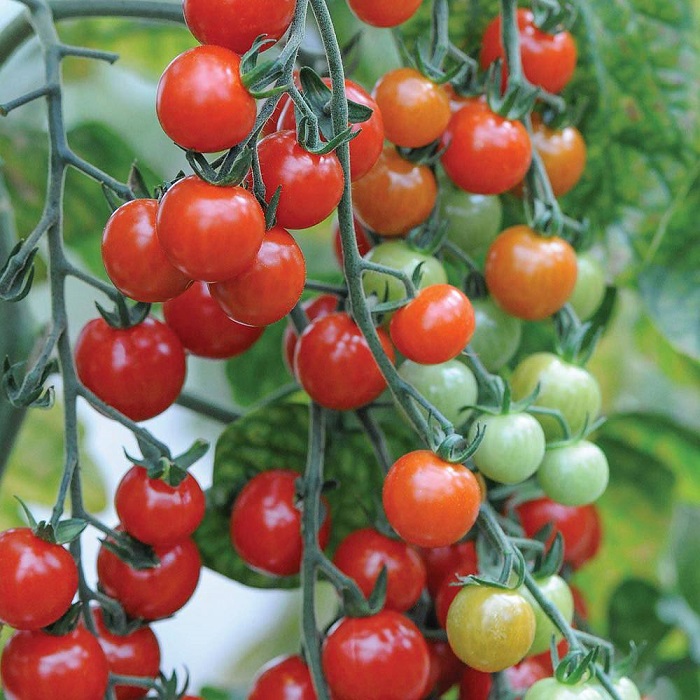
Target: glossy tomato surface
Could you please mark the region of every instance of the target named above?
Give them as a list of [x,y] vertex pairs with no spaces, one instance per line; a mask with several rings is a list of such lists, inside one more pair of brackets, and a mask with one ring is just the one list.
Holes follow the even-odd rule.
[[426,642],[415,624],[407,618],[394,611],[386,610],[369,617],[359,618],[343,618],[330,629],[322,647],[322,661],[324,673],[332,693],[334,700],[418,700],[422,698],[428,682],[430,665],[429,654]]
[[367,24],[378,27],[393,27],[406,21],[417,11],[421,4],[421,0],[348,0],[348,5],[358,18]]
[[225,150],[243,141],[253,128],[257,112],[256,101],[243,85],[240,73],[240,57],[229,49],[212,45],[194,47],[177,56],[165,69],[158,84],[156,100],[156,112],[161,125],[168,137],[183,148],[208,153]]
[[[337,312],[315,319],[304,331],[299,338],[295,350],[294,363],[295,373],[302,387],[312,399],[324,407],[335,410],[348,410],[361,407],[377,398],[386,387],[386,382],[361,331],[347,313]],[[393,361],[394,351],[387,334],[382,329],[376,329],[385,354]]]
[[442,695],[459,681],[465,667],[463,663],[456,656],[446,641],[432,640],[427,640],[430,659],[430,672],[428,684],[426,690]]
[[[562,638],[562,634],[546,614],[527,587],[521,586],[520,592],[530,604],[535,614],[536,624],[535,637],[528,652],[529,656],[545,653],[551,646],[553,636],[558,641]],[[543,597],[555,606],[565,620],[570,624],[573,620],[574,606],[573,596],[567,583],[558,574],[536,579],[537,585]]]
[[589,253],[582,253],[577,256],[577,277],[574,289],[568,301],[578,316],[580,320],[585,321],[591,318],[600,306],[606,292],[606,284],[605,273],[599,261]]
[[77,591],[78,575],[76,564],[68,551],[60,545],[47,542],[36,536],[30,528],[15,528],[0,533],[0,622],[21,630],[32,630],[50,625],[66,613]]
[[152,199],[136,199],[122,205],[110,217],[104,229],[101,246],[102,259],[110,280],[124,295],[141,302],[153,303],[166,301],[184,292],[191,283],[191,279],[170,262],[163,251],[156,233],[156,217],[158,202]]
[[472,301],[475,317],[475,330],[470,343],[470,351],[475,352],[488,371],[493,372],[501,368],[511,360],[519,348],[522,336],[522,321],[504,311],[490,298],[480,298]]
[[470,540],[452,545],[440,547],[419,549],[427,570],[427,584],[430,595],[435,596],[443,580],[447,577],[454,579],[457,574],[466,576],[466,575],[478,573],[477,555],[474,540]]
[[459,688],[459,700],[488,700],[493,684],[492,676],[490,673],[479,671],[466,665],[461,677]]
[[157,232],[160,243],[167,257],[175,266],[193,279],[214,282],[230,279],[246,270],[253,262],[262,243],[265,232],[265,218],[262,209],[253,195],[242,187],[216,186],[208,183],[193,175],[177,182],[167,191],[160,203],[157,218]]
[[111,328],[103,318],[93,319],[81,331],[74,347],[76,369],[80,381],[104,402],[135,421],[142,421],[160,414],[174,402],[183,387],[186,371],[185,353],[180,340],[168,326],[148,316],[142,323],[127,329]]
[[261,669],[254,678],[247,700],[316,700],[316,694],[313,685],[309,668],[301,657],[295,655],[275,659]]

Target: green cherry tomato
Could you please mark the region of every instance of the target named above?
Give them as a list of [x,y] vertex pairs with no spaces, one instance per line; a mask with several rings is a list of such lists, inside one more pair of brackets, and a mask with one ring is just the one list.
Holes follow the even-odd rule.
[[[641,695],[636,685],[627,677],[622,677],[613,684],[613,686],[620,696],[621,700],[641,700]],[[595,683],[595,686],[603,698],[607,697],[607,694],[601,686]]]
[[[432,365],[423,365],[407,360],[400,367],[398,371],[400,377],[410,384],[429,401],[450,421],[456,425],[463,423],[470,413],[461,409],[466,406],[475,404],[478,396],[478,388],[476,380],[470,369],[460,361],[455,359],[444,363]],[[427,416],[427,412],[421,406],[420,410]]]
[[[447,282],[447,275],[442,265],[436,258],[419,252],[403,241],[388,241],[375,247],[365,256],[366,260],[406,273],[410,278],[418,266],[422,264],[421,270],[422,274],[420,289],[437,284],[443,284]],[[406,296],[405,287],[399,279],[390,275],[373,271],[369,271],[364,274],[362,282],[366,296],[375,293],[381,301],[385,301],[385,293],[387,301],[399,301]]]
[[534,639],[536,623],[534,611],[525,598],[516,591],[478,585],[468,585],[459,592],[450,606],[447,618],[446,629],[449,643],[455,653],[464,663],[477,670],[490,673],[501,671],[519,662],[526,654]]
[[609,468],[606,456],[598,446],[586,440],[581,441],[552,448],[548,450],[537,473],[538,480],[546,495],[553,500],[566,506],[582,506],[596,501],[604,492],[608,484]]
[[443,188],[440,200],[440,212],[442,220],[448,223],[448,239],[469,255],[473,257],[479,257],[484,255],[489,246],[501,230],[503,214],[499,196],[472,194],[460,189],[450,183],[446,183]]
[[473,299],[472,304],[475,315],[475,330],[470,343],[470,350],[476,354],[488,371],[493,372],[501,368],[509,362],[519,348],[522,334],[522,321],[506,313],[489,298]]
[[483,438],[473,456],[474,463],[485,476],[500,483],[511,484],[519,483],[533,475],[538,468],[545,454],[545,435],[539,423],[532,415],[525,413],[512,413],[503,415],[482,415],[472,425],[469,432],[469,440],[475,439],[478,428],[484,431]]
[[[586,370],[563,360],[551,353],[541,352],[527,357],[516,368],[510,380],[514,400],[519,400],[531,394],[539,383],[539,393],[533,405],[559,410],[567,421],[573,436],[582,430],[587,418],[589,424],[598,417],[601,407],[601,394],[597,380]],[[537,418],[543,427],[547,441],[563,438],[561,426],[554,417],[539,414]]]
[[606,287],[605,274],[599,262],[589,254],[582,254],[577,256],[577,279],[571,296],[568,301],[580,319],[584,321],[591,318],[600,305],[605,295]]
[[[526,587],[522,586],[519,591],[531,605],[535,614],[536,624],[535,638],[528,652],[528,656],[539,654],[545,652],[550,649],[552,634],[556,637],[557,641],[561,639],[562,635],[549,618]],[[554,575],[537,580],[537,585],[542,593],[559,611],[569,624],[573,620],[574,602],[571,590],[566,582],[560,576]]]
[[604,700],[604,696],[592,685],[588,683],[584,683],[575,685],[566,685],[553,678],[547,678],[536,682],[527,692],[522,700]]

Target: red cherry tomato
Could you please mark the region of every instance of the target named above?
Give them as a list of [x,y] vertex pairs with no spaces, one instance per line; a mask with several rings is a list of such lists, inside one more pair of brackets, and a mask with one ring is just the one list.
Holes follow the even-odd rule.
[[230,148],[244,140],[253,128],[257,113],[256,101],[243,84],[240,73],[240,57],[231,50],[218,46],[208,45],[194,47],[177,56],[166,68],[159,81],[156,100],[156,112],[161,125],[168,137],[183,148],[206,153],[216,152]]
[[[448,614],[451,603],[460,591],[462,586],[458,585],[458,580],[455,575],[447,575],[439,587],[435,599],[435,612],[439,624],[444,630],[446,627]],[[477,572],[468,572],[472,574]],[[460,571],[460,575],[464,575]]]
[[266,201],[270,201],[278,187],[282,188],[277,211],[277,224],[288,229],[305,229],[321,222],[333,212],[342,197],[344,180],[342,168],[335,154],[315,155],[305,150],[297,143],[295,131],[284,130],[274,133],[262,139],[257,146],[262,177],[266,190]]
[[180,339],[185,349],[194,355],[216,359],[230,358],[241,354],[250,348],[261,336],[264,330],[236,322],[226,315],[217,301],[212,298],[208,284],[197,280],[185,293],[164,303],[163,312],[166,322]]
[[[97,639],[106,657],[111,673],[126,676],[156,679],[159,673],[161,656],[159,642],[152,629],[148,626],[141,627],[126,635],[118,635],[110,631],[105,624],[103,613],[99,608],[95,608],[92,613],[98,634]],[[147,695],[148,688],[120,684],[115,686],[115,692],[117,700],[139,700]]]
[[160,479],[149,478],[147,470],[140,466],[133,466],[124,476],[118,486],[114,497],[116,510],[124,529],[131,535],[142,542],[155,546],[172,545],[192,535],[203,519],[206,505],[204,493],[194,477],[190,473],[177,487],[172,487]]
[[543,320],[560,309],[571,295],[576,281],[578,267],[575,251],[566,240],[556,237],[544,238],[526,225],[518,225],[509,228],[500,233],[488,249],[485,265],[485,278],[490,293],[495,302],[510,315],[526,320]]
[[336,566],[347,575],[354,579],[366,597],[370,595],[383,568],[387,570],[387,588],[385,608],[402,612],[407,611],[417,602],[425,585],[426,579],[425,567],[419,554],[413,548],[402,542],[393,540],[370,528],[365,528],[351,533],[340,543],[333,559]]
[[381,111],[384,122],[386,138],[398,146],[412,148],[426,146],[440,137],[449,123],[451,116],[449,95],[441,87],[414,69],[405,67],[390,71],[382,76],[375,85],[372,94]]
[[289,656],[273,660],[257,672],[246,700],[316,700],[317,696],[314,689],[309,668],[300,656]]
[[504,674],[511,690],[516,693],[521,693],[520,698],[536,682],[551,675],[551,671],[540,663],[534,656],[526,659],[515,665],[505,670]]
[[420,700],[425,692],[429,676],[430,661],[427,645],[420,632],[413,622],[399,613],[386,610],[369,617],[340,619],[329,631],[322,648],[322,659],[323,669],[334,700]]
[[465,667],[455,654],[447,642],[435,640],[427,640],[430,659],[430,674],[426,690],[441,696],[459,681]]
[[306,281],[306,266],[303,253],[293,237],[283,228],[276,226],[265,234],[263,242],[250,267],[236,277],[210,286],[212,296],[219,304],[227,316],[240,323],[258,327],[267,326],[285,317],[299,301]]
[[[294,358],[294,372],[301,385],[311,398],[325,408],[336,410],[350,410],[366,405],[378,397],[386,387],[386,382],[361,331],[347,313],[338,312],[318,318],[309,324],[298,340]],[[393,348],[386,333],[377,328],[380,341],[385,352],[392,362],[394,358]]]
[[453,577],[457,574],[464,576],[478,573],[477,555],[474,541],[471,540],[448,546],[432,548],[424,548],[419,550],[425,564],[427,572],[427,586],[430,593],[434,598],[442,582],[446,577]]
[[68,551],[62,546],[44,541],[38,537],[28,528],[15,528],[0,533],[0,622],[21,630],[32,630],[50,625],[66,613],[77,591],[78,575],[76,564]]
[[276,40],[282,37],[291,23],[296,5],[296,0],[184,0],[183,8],[186,24],[197,40],[204,44],[213,44],[227,48],[241,55],[249,50],[257,37],[264,34],[266,39]]
[[373,26],[386,28],[396,26],[408,20],[417,11],[421,4],[421,0],[348,0],[348,4],[355,15],[362,21]]
[[461,465],[446,462],[430,451],[418,450],[404,455],[393,464],[386,477],[383,489],[383,505],[387,517],[394,530],[406,541],[422,547],[439,547],[454,544],[468,532],[476,521],[481,500],[481,494],[478,483],[472,472]]
[[459,700],[488,700],[493,683],[492,677],[490,673],[480,671],[465,665],[459,688]]
[[170,616],[184,606],[192,596],[198,584],[201,568],[201,559],[197,548],[191,539],[185,539],[172,546],[158,546],[153,549],[160,563],[156,567],[138,570],[133,568],[119,558],[105,547],[101,546],[97,561],[98,578],[102,588],[107,595],[119,601],[129,616],[146,620],[155,620]]
[[[237,497],[231,514],[230,533],[232,543],[239,556],[252,568],[273,576],[289,576],[299,572],[302,558],[303,544],[301,534],[301,514],[296,505],[296,480],[301,475],[291,470],[277,469],[261,472],[248,482]],[[319,547],[323,549],[328,545],[331,525],[329,504],[322,498],[325,511],[325,516],[318,534]]]
[[160,243],[169,260],[192,279],[215,282],[231,279],[245,271],[252,264],[264,238],[265,230],[265,218],[262,209],[253,195],[242,187],[229,187],[212,185],[193,175],[180,180],[167,191],[160,203],[157,218],[157,232]]
[[8,700],[46,700],[50,698],[77,700],[103,700],[107,690],[109,669],[107,660],[96,638],[83,628],[79,627],[64,636],[54,636],[39,630],[15,632],[8,641],[3,651],[1,662],[2,687]]
[[448,284],[438,284],[421,289],[415,298],[394,313],[390,323],[390,336],[396,348],[408,359],[421,364],[439,364],[453,359],[462,352],[473,335],[475,324],[474,311],[468,298],[459,289]]
[[442,146],[446,149],[440,160],[449,178],[461,189],[476,194],[493,195],[505,192],[521,181],[527,172],[531,162],[532,148],[528,132],[520,122],[506,119],[491,111],[487,104],[479,99],[470,99],[453,115],[442,137]]
[[123,204],[111,216],[104,229],[101,248],[103,262],[110,280],[123,294],[138,301],[152,303],[166,301],[184,292],[191,283],[191,279],[170,263],[162,249],[156,234],[156,216],[158,201],[151,199],[138,199]]
[[184,350],[177,336],[168,326],[148,316],[142,323],[127,329],[111,328],[103,318],[93,319],[81,331],[75,345],[75,361],[78,377],[84,385],[106,403],[134,421],[142,421],[160,414],[172,404],[180,393],[185,380],[186,366]]
[[[359,254],[362,257],[372,249],[373,245],[363,225],[355,218],[353,220],[355,233]],[[333,239],[334,253],[339,266],[343,270],[344,258],[342,248],[342,243],[339,224],[336,219],[333,226]]]
[[392,237],[402,236],[428,218],[436,202],[437,188],[435,177],[429,167],[412,163],[401,157],[392,146],[386,146],[372,169],[360,180],[353,183],[352,191],[355,214],[364,225],[383,236]]
[[[549,35],[535,26],[533,13],[526,9],[520,9],[516,12],[523,71],[528,81],[552,93],[557,93],[563,89],[572,77],[576,66],[577,54],[576,44],[568,30]],[[488,26],[483,36],[480,60],[482,68],[486,68],[498,58],[504,59],[504,52],[501,39],[501,17],[497,16]],[[502,65],[504,88],[507,80],[507,68],[504,61]]]

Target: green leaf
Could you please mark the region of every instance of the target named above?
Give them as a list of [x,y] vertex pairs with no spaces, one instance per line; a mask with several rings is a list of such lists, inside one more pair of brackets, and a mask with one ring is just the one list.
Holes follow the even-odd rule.
[[[675,511],[670,533],[669,562],[671,573],[675,580],[676,588],[696,615],[700,615],[700,568],[698,564],[700,557],[700,506],[678,505]],[[698,653],[700,657],[700,632],[698,638]]]
[[[216,448],[212,489],[208,493],[207,515],[195,536],[206,566],[247,585],[263,588],[290,588],[298,586],[298,577],[274,578],[254,572],[236,555],[230,543],[229,530],[230,509],[237,493],[251,476],[262,470],[285,468],[303,473],[305,467],[309,421],[307,406],[283,403],[271,405],[251,413],[229,426],[220,437]],[[377,495],[381,492],[383,475],[370,444],[354,416],[354,414],[331,414],[326,451],[325,479],[338,481],[339,487],[328,492],[326,496],[330,504],[332,521],[331,551],[349,532],[370,525],[378,515]],[[382,423],[390,449],[395,457],[417,447],[414,435],[396,415],[393,410],[385,411]]]

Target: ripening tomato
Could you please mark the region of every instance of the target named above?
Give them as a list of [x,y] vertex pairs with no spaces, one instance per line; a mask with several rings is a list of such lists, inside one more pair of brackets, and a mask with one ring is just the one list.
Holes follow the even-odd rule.
[[67,612],[77,591],[78,573],[76,565],[70,553],[61,545],[50,543],[36,536],[30,528],[14,528],[0,533],[0,622],[19,630],[33,630],[47,626],[55,622]]
[[69,633],[61,636],[50,635],[41,630],[18,631],[11,636],[3,650],[1,661],[2,686],[7,700],[46,700],[50,698],[77,700],[103,700],[107,691],[109,671],[107,659],[96,638],[81,626]]
[[[338,310],[338,298],[331,294],[323,294],[303,302],[302,308],[306,314],[309,321],[334,313]],[[293,366],[294,360],[294,355],[298,337],[296,330],[292,322],[289,321],[283,336],[283,356],[290,372],[294,374]]]
[[420,8],[421,0],[348,0],[348,5],[355,15],[362,21],[373,26],[386,28],[396,26],[408,20]]
[[242,187],[218,186],[210,184],[193,175],[176,182],[166,193],[160,203],[157,216],[157,232],[160,243],[167,257],[175,266],[193,279],[214,282],[228,280],[247,270],[252,263],[262,243],[265,232],[265,217],[262,209],[253,195]]
[[177,56],[165,69],[158,84],[156,103],[157,116],[165,133],[181,148],[207,153],[228,149],[242,142],[252,130],[257,114],[256,100],[247,90],[241,79],[240,70],[241,59],[235,52],[219,46],[208,45],[194,47]]
[[504,230],[489,247],[485,265],[485,278],[491,296],[502,309],[512,315],[525,320],[543,320],[557,311],[566,303],[574,288],[577,272],[577,258],[574,250],[568,242],[558,237],[545,238],[526,225],[516,225]]
[[371,616],[359,618],[342,618],[329,631],[323,643],[322,652],[323,670],[334,700],[422,700],[429,678],[430,661],[427,645],[419,630],[413,622],[401,614],[390,610],[385,610]]
[[222,359],[234,357],[241,354],[253,346],[263,333],[265,329],[251,326],[234,321],[225,314],[218,302],[213,299],[207,282],[195,281],[187,291],[163,304],[163,313],[167,324],[180,339],[185,349],[194,355],[214,359]]
[[270,202],[278,187],[282,187],[277,212],[277,224],[287,229],[305,229],[321,222],[333,212],[342,197],[344,180],[342,168],[336,154],[315,155],[305,150],[297,143],[295,131],[286,130],[273,133],[261,140],[257,146],[261,173],[266,192],[266,202]]
[[433,285],[419,291],[416,297],[395,312],[390,323],[390,336],[397,349],[408,359],[421,364],[439,364],[453,359],[462,352],[468,343],[474,331],[474,312],[468,297],[460,290],[449,284]]
[[316,700],[316,695],[308,666],[300,656],[295,655],[274,659],[260,669],[253,680],[251,689],[246,700]]
[[[364,226],[354,216],[353,220],[355,235],[358,247],[359,255],[364,256],[372,249],[373,244],[368,235]],[[336,220],[333,226],[333,247],[335,256],[339,266],[343,270],[344,262],[344,257],[342,247],[342,240],[338,221]]]
[[[577,58],[577,49],[572,35],[566,30],[549,35],[535,26],[533,13],[529,10],[520,8],[517,12],[520,51],[524,75],[529,82],[551,93],[559,93],[566,85],[574,74]],[[501,36],[501,17],[497,16],[488,26],[483,36],[480,58],[481,67],[486,68],[498,58],[503,59],[503,87],[507,80],[507,70]]]
[[184,0],[183,7],[184,15],[187,26],[197,40],[204,44],[213,44],[227,48],[239,54],[243,54],[249,50],[258,36],[265,35],[266,39],[278,40],[284,35],[292,20],[296,5],[296,0]]
[[372,94],[381,111],[384,122],[386,138],[397,146],[412,148],[426,146],[441,136],[451,118],[450,100],[444,89],[413,68],[403,67],[386,72],[375,84]]
[[184,292],[193,281],[169,262],[161,246],[156,233],[156,217],[158,202],[153,199],[137,199],[121,205],[110,217],[104,229],[101,247],[102,259],[109,278],[118,290],[127,296],[138,301],[150,303],[163,302]]
[[[303,548],[301,532],[301,512],[296,506],[296,480],[301,476],[295,471],[284,469],[274,469],[259,473],[246,484],[236,498],[230,518],[230,537],[235,550],[248,566],[269,575],[278,576],[289,576],[299,573]],[[322,502],[325,514],[318,536],[319,548],[325,548],[329,541],[331,522],[328,502],[323,497]]]
[[385,513],[391,525],[401,538],[410,543],[423,547],[439,547],[453,544],[463,537],[475,523],[479,510],[481,495],[477,481],[472,472],[460,464],[449,463],[428,450],[419,450],[405,454],[392,465],[385,479],[382,496]]
[[392,237],[400,237],[426,220],[434,207],[437,197],[437,184],[434,175],[428,166],[411,163],[400,156],[393,146],[387,145],[371,170],[361,179],[353,183],[352,191],[354,211],[359,220],[370,229],[383,236]]
[[454,578],[457,574],[464,576],[478,572],[477,556],[474,540],[469,540],[452,545],[432,548],[423,548],[419,550],[426,566],[427,572],[427,586],[431,596],[435,597],[442,583],[446,577]]
[[150,478],[145,468],[135,465],[124,476],[118,486],[114,497],[116,510],[124,529],[137,540],[155,546],[171,545],[192,535],[203,519],[206,503],[204,493],[195,478],[189,473],[178,486],[171,486],[161,479]]
[[74,348],[76,371],[81,382],[100,399],[132,420],[141,421],[151,418],[163,412],[175,401],[183,386],[186,372],[186,363],[184,350],[179,339],[167,325],[151,317],[147,317],[142,323],[127,329],[111,328],[103,318],[93,319],[81,330]]
[[306,263],[301,249],[289,232],[278,225],[265,233],[263,242],[252,263],[245,271],[232,279],[210,285],[211,295],[219,304],[227,316],[240,323],[258,327],[270,325],[285,317],[294,307],[300,299],[306,280]]
[[[386,382],[360,329],[346,312],[336,312],[316,319],[309,324],[297,341],[294,358],[294,372],[302,387],[314,401],[326,408],[337,410],[350,410],[366,405],[378,397],[386,387]],[[384,351],[393,363],[394,351],[388,336],[382,329],[376,329]]]
[[506,192],[523,179],[531,163],[532,148],[528,132],[520,122],[504,118],[492,111],[482,99],[470,99],[453,115],[442,137],[442,146],[445,150],[441,159],[445,171],[454,184],[462,189],[475,194],[494,195]]

